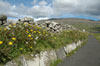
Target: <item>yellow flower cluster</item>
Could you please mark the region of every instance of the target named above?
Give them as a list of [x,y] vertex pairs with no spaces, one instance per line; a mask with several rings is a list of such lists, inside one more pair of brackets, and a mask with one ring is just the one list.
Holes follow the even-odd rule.
[[3,41],[0,41],[0,45],[3,44]]
[[17,39],[13,37],[12,40],[16,40]]
[[7,44],[12,45],[13,45],[13,42],[10,42]]
[[33,36],[29,34],[28,37],[32,37]]
[[[13,45],[13,42],[10,41],[9,43],[8,41],[8,45]],[[0,41],[0,45],[3,44],[3,41]],[[17,39],[13,37],[12,40],[16,40]]]

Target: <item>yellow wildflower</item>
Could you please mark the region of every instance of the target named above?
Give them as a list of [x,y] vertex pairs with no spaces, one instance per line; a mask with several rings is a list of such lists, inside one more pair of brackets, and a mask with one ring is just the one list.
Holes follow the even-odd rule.
[[42,32],[37,32],[40,34]]
[[3,41],[0,41],[0,45],[3,44]]
[[5,32],[7,29],[8,28],[4,28]]
[[23,50],[23,48],[20,48],[20,50]]
[[12,40],[16,40],[17,39],[13,37]]
[[32,46],[29,47],[32,49]]
[[34,38],[29,38],[32,40]]
[[34,30],[31,29],[30,31],[32,32]]
[[13,42],[10,42],[7,44],[12,45],[13,45]]
[[29,33],[27,30],[26,33]]
[[33,36],[29,34],[28,37],[32,37]]
[[36,33],[36,31],[33,32]]

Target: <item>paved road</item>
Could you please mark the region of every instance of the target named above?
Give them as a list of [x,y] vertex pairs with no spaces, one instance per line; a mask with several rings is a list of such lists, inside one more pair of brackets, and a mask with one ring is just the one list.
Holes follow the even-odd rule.
[[100,66],[100,44],[93,36],[89,36],[89,38],[87,39],[89,39],[86,45],[81,48],[76,52],[78,53],[76,53],[72,56],[70,57],[65,59],[62,63],[58,64],[58,66]]

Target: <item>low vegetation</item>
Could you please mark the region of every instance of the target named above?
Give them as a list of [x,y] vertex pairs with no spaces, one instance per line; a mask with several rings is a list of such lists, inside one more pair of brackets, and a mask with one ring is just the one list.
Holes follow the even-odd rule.
[[52,66],[56,66],[63,61],[59,59],[59,60],[54,61],[49,65]]
[[96,39],[100,41],[100,33],[95,33],[92,35],[94,35]]
[[57,34],[51,33],[40,27],[36,25],[33,25],[26,23],[22,24],[10,24],[9,26],[5,27],[0,27],[0,64],[4,64],[9,61],[23,54],[32,54],[30,53],[35,54],[40,53],[42,51],[54,49],[56,49],[71,43],[73,42],[77,42],[78,40],[82,40],[87,38],[87,33],[83,32],[77,30],[63,31],[59,34]]

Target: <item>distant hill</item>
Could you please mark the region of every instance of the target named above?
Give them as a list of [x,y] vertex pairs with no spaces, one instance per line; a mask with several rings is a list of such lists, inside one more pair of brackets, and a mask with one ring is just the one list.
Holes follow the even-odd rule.
[[100,22],[100,21],[96,21],[87,19],[77,18],[52,18],[54,19],[48,19],[50,20],[59,21],[63,21],[66,22],[64,21],[71,22]]

